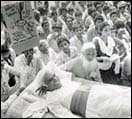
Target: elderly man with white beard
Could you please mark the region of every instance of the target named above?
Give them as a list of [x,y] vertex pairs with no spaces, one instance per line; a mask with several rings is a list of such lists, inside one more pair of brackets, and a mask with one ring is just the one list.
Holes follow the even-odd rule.
[[61,69],[64,70],[71,72],[77,77],[86,79],[95,81],[102,82],[102,81],[99,70],[98,64],[96,58],[96,49],[94,44],[90,42],[86,43],[85,43],[82,48],[82,52],[81,56],[74,59],[65,64],[60,66]]

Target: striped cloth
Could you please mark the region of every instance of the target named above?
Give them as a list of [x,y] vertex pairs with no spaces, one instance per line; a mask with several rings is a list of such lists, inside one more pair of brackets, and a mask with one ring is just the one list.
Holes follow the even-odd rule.
[[86,114],[86,109],[88,97],[90,88],[87,90],[76,90],[76,91],[73,96],[72,99],[70,107],[72,112],[73,113],[79,115],[83,117],[87,117],[86,116],[85,112]]

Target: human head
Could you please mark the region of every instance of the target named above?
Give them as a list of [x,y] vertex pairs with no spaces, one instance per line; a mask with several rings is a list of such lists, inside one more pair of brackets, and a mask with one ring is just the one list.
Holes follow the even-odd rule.
[[55,5],[51,5],[50,8],[51,12],[56,11],[56,9],[57,9]]
[[68,16],[67,15],[67,9],[62,7],[59,9],[61,15],[64,17]]
[[90,61],[88,62],[93,61],[94,58],[95,60],[96,54],[96,49],[95,45],[91,42],[87,42],[89,43],[85,43],[83,46],[81,52],[82,50],[82,56],[86,57],[84,58],[88,60],[86,61]]
[[72,16],[68,16],[66,21],[66,25],[67,23],[68,27],[72,27],[73,26],[73,22],[74,18]]
[[68,13],[73,16],[74,12],[74,8],[73,7],[69,7],[68,9]]
[[113,10],[110,14],[110,18],[113,23],[115,23],[119,17],[119,14],[117,10]]
[[41,16],[47,16],[48,12],[47,10],[42,7],[39,7],[38,10]]
[[106,16],[110,11],[110,10],[109,6],[104,5],[106,6],[103,7],[103,11],[105,14]]
[[88,30],[92,22],[88,19],[90,18],[86,18],[85,23],[84,21],[85,29],[86,30]]
[[94,1],[94,6],[99,13],[103,12],[102,11],[103,6],[101,2],[102,1],[96,1],[95,3]]
[[74,24],[73,27],[73,31],[76,36],[81,36],[83,32],[83,26],[82,26],[79,24]]
[[57,89],[61,88],[62,85],[60,80],[58,76],[55,72],[56,72],[55,69],[55,64],[52,62],[51,62],[47,64],[46,67],[39,71],[37,76],[36,77],[34,81],[41,86],[45,86],[47,91],[53,91]]
[[102,15],[100,14],[99,14],[95,16],[94,22],[95,26],[97,26],[103,22],[104,22],[104,19]]
[[60,34],[62,31],[62,24],[58,22],[59,23],[56,23],[52,24],[52,28],[54,32],[56,32]]
[[44,31],[45,32],[49,32],[49,23],[47,17],[43,17],[43,21],[41,25]]
[[67,3],[64,1],[61,2],[61,7],[64,8],[68,7],[67,6]]
[[57,15],[58,15],[56,11],[52,11],[51,14],[51,18],[52,16],[53,20],[57,20]]
[[117,30],[119,30],[121,28],[125,28],[125,25],[123,21],[119,19],[119,20],[116,21],[114,25]]
[[89,8],[88,9],[88,15],[90,15],[93,19],[93,15],[96,11],[96,9],[92,7],[91,7]]
[[90,9],[88,8],[93,7],[93,5],[92,1],[87,1],[87,8]]
[[58,38],[57,42],[57,46],[58,44],[59,49],[64,51],[65,49],[69,48],[70,42],[69,42],[67,37],[63,35],[62,35]]
[[129,37],[126,32],[126,29],[124,28],[120,28],[119,30],[118,28],[117,35],[119,39],[124,39],[129,42]]
[[79,10],[78,9],[75,13],[75,17],[77,21],[81,21],[82,19],[82,12]]
[[129,13],[125,12],[123,15],[126,19],[126,21],[131,21],[131,15]]
[[112,32],[110,31],[111,29],[110,25],[106,22],[102,22],[104,23],[101,23],[99,27],[100,33],[102,37],[107,38],[105,37],[112,35],[110,33]]
[[39,45],[39,49],[42,53],[47,54],[48,54],[48,52],[49,46],[47,41],[45,40],[40,40]]
[[33,58],[34,51],[33,48],[31,48],[22,52],[25,56],[25,58],[29,58],[29,56],[32,60]]
[[117,6],[121,13],[124,13],[127,5],[128,4],[124,1],[120,1],[117,5]]
[[111,31],[111,37],[114,37],[112,38],[117,37],[117,29],[113,26],[110,31]]
[[126,33],[125,30],[125,25],[123,21],[121,20],[117,20],[114,25],[117,30],[117,34],[118,38],[122,39],[122,36]]

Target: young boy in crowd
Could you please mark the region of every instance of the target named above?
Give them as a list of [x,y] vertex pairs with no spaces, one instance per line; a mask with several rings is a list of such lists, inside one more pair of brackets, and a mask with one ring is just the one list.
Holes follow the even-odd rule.
[[63,36],[60,36],[57,42],[58,46],[60,50],[60,52],[57,57],[56,62],[57,65],[61,65],[65,63],[78,56],[78,53],[76,48],[74,47],[70,47],[70,41],[69,43],[68,38],[62,35]]

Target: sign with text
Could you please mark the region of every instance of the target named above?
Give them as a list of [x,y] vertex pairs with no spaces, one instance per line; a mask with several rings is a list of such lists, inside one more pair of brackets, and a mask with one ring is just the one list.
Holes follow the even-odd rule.
[[21,2],[18,2],[10,4],[5,5],[1,7],[1,14],[2,14],[6,24],[8,30],[11,38],[13,41],[13,47],[17,54],[18,54],[25,50],[32,48],[37,45],[39,41],[37,36],[35,24],[34,18],[34,14],[32,10],[30,1],[25,1]]

